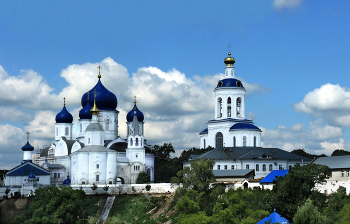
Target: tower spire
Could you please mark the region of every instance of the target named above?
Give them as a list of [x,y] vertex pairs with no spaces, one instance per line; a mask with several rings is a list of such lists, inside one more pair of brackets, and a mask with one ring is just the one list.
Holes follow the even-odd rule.
[[98,92],[97,93],[95,88],[94,93],[94,106],[93,107],[90,111],[93,115],[97,115],[99,112],[99,110],[96,105],[96,95]]
[[100,70],[103,68],[99,65],[97,68],[99,69],[99,73],[98,77],[100,80],[101,77]]
[[64,107],[66,104],[65,103],[65,99],[66,99],[64,96],[63,100],[64,98]]
[[30,134],[28,130],[26,134],[27,134],[27,142],[29,142],[29,134]]

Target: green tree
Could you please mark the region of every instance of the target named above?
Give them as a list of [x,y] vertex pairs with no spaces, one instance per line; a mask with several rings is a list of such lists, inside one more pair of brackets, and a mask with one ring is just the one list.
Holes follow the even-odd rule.
[[36,196],[34,200],[27,208],[23,213],[15,218],[16,223],[35,223],[40,224],[64,222],[69,223],[75,223],[76,219],[79,214],[79,209],[82,203],[85,198],[85,192],[81,190],[74,190],[70,187],[64,187],[58,188],[54,186],[50,186],[43,188],[39,188],[34,191]]
[[341,224],[350,224],[350,204],[345,204],[341,210],[337,215],[338,222],[336,223]]
[[137,184],[141,184],[148,183],[150,182],[150,178],[149,177],[145,172],[143,172],[139,173],[139,174],[136,181]]
[[170,154],[175,152],[174,148],[171,143],[164,143],[162,146],[156,145],[153,146],[153,153],[155,157],[155,161],[170,161]]
[[174,184],[180,184],[182,183],[183,188],[190,188],[200,192],[205,191],[203,192],[207,192],[209,188],[209,184],[215,182],[215,178],[213,173],[212,172],[213,166],[215,162],[214,160],[206,159],[198,159],[200,160],[196,160],[191,163],[190,167],[186,167],[182,170],[177,173],[177,177],[173,177],[171,181]]
[[335,150],[334,150],[331,156],[337,156],[350,155],[350,152],[343,149],[337,149]]
[[314,154],[310,154],[308,153],[303,149],[295,149],[291,151],[291,153],[302,156],[312,159],[322,157],[326,157],[326,155],[324,154],[318,155]]
[[275,184],[271,193],[267,198],[266,202],[266,209],[271,211],[276,207],[277,212],[288,219],[291,220],[298,208],[302,206],[312,193],[312,189],[314,188],[317,183],[324,183],[326,178],[329,177],[330,173],[329,167],[321,165],[315,164],[310,164],[305,166],[301,166],[298,164],[289,170],[288,174],[282,177],[277,177],[274,182]]
[[298,209],[293,219],[293,223],[296,224],[320,224],[318,223],[330,224],[334,223],[333,220],[330,219],[323,215],[319,212],[317,207],[313,205],[312,201],[310,199],[306,199],[308,200],[300,207]]

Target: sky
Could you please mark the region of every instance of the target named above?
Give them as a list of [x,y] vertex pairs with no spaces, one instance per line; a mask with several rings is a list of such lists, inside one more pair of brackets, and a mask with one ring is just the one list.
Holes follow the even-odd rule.
[[21,148],[26,142],[26,131],[30,132],[30,144],[35,147],[35,152],[51,143],[54,138],[55,115],[61,111],[65,96],[67,109],[73,114],[76,136],[81,96],[97,83],[98,68],[101,64],[102,83],[118,97],[119,131],[121,137],[126,138],[126,114],[133,108],[133,97],[137,95],[138,107],[145,115],[145,136],[149,144],[172,143],[177,151],[199,146],[199,132],[206,128],[206,122],[214,117],[214,89],[218,81],[224,77],[224,59],[230,50],[235,60],[235,76],[242,81],[246,89],[246,117],[252,120],[262,131],[262,147],[276,147],[289,151],[301,148],[310,153],[330,155],[336,149],[350,150],[350,88],[348,66],[350,59],[350,1],[304,0],[285,0],[175,1],[31,1],[0,1],[0,169],[9,169],[19,164],[24,156]]

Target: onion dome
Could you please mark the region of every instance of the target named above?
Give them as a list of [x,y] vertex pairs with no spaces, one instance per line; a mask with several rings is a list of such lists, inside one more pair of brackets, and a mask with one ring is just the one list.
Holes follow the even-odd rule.
[[[89,102],[87,100],[87,102],[86,106],[79,111],[79,118],[82,119],[92,119],[92,115],[91,110],[92,108]],[[89,95],[89,92],[88,93]],[[89,100],[89,97],[88,98]]]
[[231,53],[229,51],[228,55],[230,55],[224,59],[224,64],[225,62],[226,66],[234,66],[235,60],[235,59],[231,57]]
[[56,123],[72,123],[73,121],[73,117],[67,110],[65,106],[65,97],[64,99],[64,106],[60,113],[59,112],[56,116]]
[[229,129],[232,130],[243,130],[258,131],[262,131],[259,128],[254,125],[250,123],[238,123],[234,125]]
[[[97,96],[95,97],[96,101],[96,106],[101,110],[115,110],[117,106],[117,97],[111,92],[103,86],[100,79],[99,78],[98,82],[89,92],[93,93]],[[89,101],[90,105],[94,105],[94,98],[92,98],[88,99],[88,93],[86,93],[82,96],[81,103],[81,104],[83,108],[85,107],[88,101]]]
[[129,111],[126,117],[127,121],[128,122],[132,122],[133,120],[134,114],[135,109],[136,111],[136,115],[139,122],[143,122],[144,118],[144,114],[137,108],[136,103],[136,101],[133,108],[130,112]]
[[22,147],[22,151],[33,151],[34,149],[34,147],[30,145],[29,141],[27,141],[27,143]]
[[244,88],[242,82],[240,80],[232,78],[226,78],[228,79],[219,80],[218,83],[217,88],[224,87],[239,87]]

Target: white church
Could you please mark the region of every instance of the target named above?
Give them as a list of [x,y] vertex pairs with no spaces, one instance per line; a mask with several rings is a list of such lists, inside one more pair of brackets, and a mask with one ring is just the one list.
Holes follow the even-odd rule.
[[51,183],[60,184],[69,176],[72,185],[97,184],[131,184],[135,183],[140,172],[146,172],[150,178],[151,183],[154,181],[154,156],[151,152],[150,147],[146,142],[144,135],[144,114],[137,108],[135,96],[134,106],[131,111],[126,115],[127,125],[127,139],[120,138],[118,131],[118,122],[117,97],[102,85],[100,72],[97,84],[89,91],[82,96],[81,102],[82,108],[79,113],[79,136],[75,139],[72,138],[73,126],[73,116],[68,112],[64,103],[63,110],[56,115],[55,132],[55,138],[51,145],[39,153],[33,156],[34,163],[51,171]]
[[225,68],[225,79],[219,80],[215,90],[215,104],[214,119],[207,121],[207,128],[199,133],[200,139],[200,148],[206,148],[211,145],[214,149],[201,155],[191,155],[191,159],[183,163],[184,166],[189,166],[192,161],[200,158],[207,159],[213,159],[215,163],[213,170],[216,179],[225,181],[251,178],[260,178],[265,176],[273,170],[277,170],[288,169],[298,163],[306,164],[311,162],[311,159],[301,156],[276,148],[265,148],[261,147],[261,129],[254,125],[252,120],[246,119],[245,114],[245,96],[246,90],[241,81],[236,78],[234,72],[235,59],[228,52],[228,57],[224,58]]

